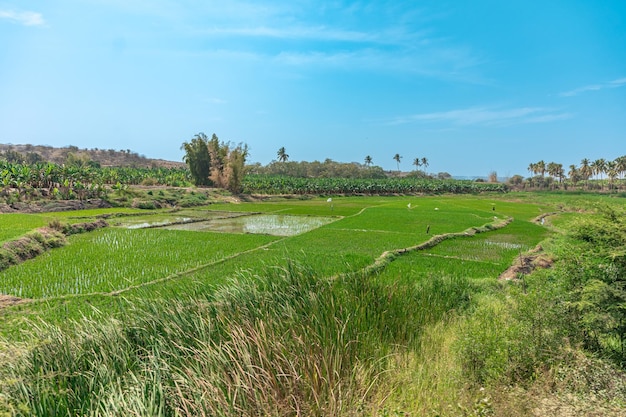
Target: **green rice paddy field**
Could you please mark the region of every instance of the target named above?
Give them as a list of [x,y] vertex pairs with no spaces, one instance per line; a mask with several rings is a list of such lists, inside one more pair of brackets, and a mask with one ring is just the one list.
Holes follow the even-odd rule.
[[[258,202],[220,203],[178,210],[105,209],[41,214],[0,214],[0,262],[10,245],[26,245],[24,236],[41,227],[90,222],[104,218],[110,226],[66,237],[66,244],[0,271],[0,416],[97,415],[181,416],[186,415],[253,416],[263,415],[422,416],[555,415],[550,403],[569,408],[572,397],[558,397],[561,393],[581,393],[581,406],[611,416],[621,416],[626,402],[626,375],[600,361],[591,369],[586,354],[567,345],[568,337],[577,335],[558,300],[565,296],[558,258],[551,269],[540,270],[508,285],[497,278],[519,258],[543,244],[547,258],[571,247],[564,240],[574,224],[609,213],[623,213],[623,198],[597,195],[512,193],[479,195],[303,198],[277,198]],[[583,365],[587,374],[613,385],[607,392],[563,384],[574,379]],[[610,336],[601,340],[609,347],[616,341]],[[537,397],[550,401],[537,409]]]
[[[516,256],[532,248],[548,235],[547,229],[531,221],[539,215],[557,210],[551,201],[504,201],[502,197],[438,196],[434,197],[352,197],[328,199],[291,200],[279,199],[257,203],[219,204],[173,212],[113,209],[37,214],[0,214],[0,242],[14,239],[35,228],[44,226],[55,218],[63,222],[83,222],[106,216],[111,227],[69,237],[69,244],[0,272],[0,293],[29,300],[25,303],[3,309],[0,315],[0,331],[5,334],[21,334],[30,318],[62,323],[103,312],[113,314],[138,297],[163,300],[169,297],[184,297],[238,278],[242,271],[258,274],[269,268],[295,263],[306,265],[324,278],[359,271],[373,264],[384,252],[417,246],[436,235],[461,232],[505,219],[513,219],[505,228],[471,236],[446,240],[434,247],[400,256],[376,273],[381,282],[417,282],[435,275],[451,275],[469,278],[493,280],[508,267]],[[231,223],[246,220],[247,224],[236,226]]]

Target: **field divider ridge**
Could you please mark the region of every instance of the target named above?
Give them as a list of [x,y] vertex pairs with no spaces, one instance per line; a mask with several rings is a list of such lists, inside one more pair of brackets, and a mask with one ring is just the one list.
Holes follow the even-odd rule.
[[413,252],[429,249],[446,240],[462,237],[471,237],[479,233],[483,233],[496,230],[501,229],[509,225],[514,220],[511,216],[504,219],[497,219],[496,221],[477,227],[471,227],[461,232],[455,232],[436,235],[425,242],[411,247],[385,251],[371,264],[356,272],[345,273],[332,277],[334,279],[344,276],[358,273],[368,276],[384,268],[387,264],[391,262],[398,256]]

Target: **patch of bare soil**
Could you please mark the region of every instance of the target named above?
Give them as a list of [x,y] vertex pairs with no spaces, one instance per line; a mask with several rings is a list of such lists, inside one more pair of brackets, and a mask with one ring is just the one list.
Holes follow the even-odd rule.
[[7,295],[4,295],[0,294],[0,309],[11,306],[23,303],[30,301],[29,300],[16,297]]
[[546,269],[551,267],[554,261],[544,254],[543,253],[543,249],[540,244],[531,251],[525,254],[521,254],[516,260],[514,264],[501,274],[498,279],[501,280],[515,280],[520,278],[521,276],[529,274],[537,268]]

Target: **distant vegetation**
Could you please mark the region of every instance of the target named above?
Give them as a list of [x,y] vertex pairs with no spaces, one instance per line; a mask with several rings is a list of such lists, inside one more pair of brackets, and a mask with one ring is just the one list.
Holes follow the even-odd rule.
[[63,148],[39,145],[22,145],[0,144],[0,159],[8,162],[31,165],[36,163],[47,162],[59,165],[64,164],[97,167],[121,167],[154,168],[158,167],[171,168],[183,168],[185,163],[153,159],[147,158],[128,149],[82,149],[72,145]]
[[566,170],[561,163],[540,161],[529,164],[528,170],[533,176],[525,179],[520,175],[515,175],[508,180],[509,184],[518,187],[533,189],[557,189],[604,190],[615,190],[625,188],[626,184],[623,180],[626,175],[626,156],[622,156],[612,160],[606,160],[602,158],[593,161],[586,158],[582,159],[579,165],[571,164]]
[[237,193],[242,191],[241,184],[245,174],[245,165],[248,154],[248,147],[244,144],[235,145],[229,142],[220,141],[215,133],[210,139],[203,133],[199,133],[189,142],[184,142],[181,148],[185,151],[184,159],[190,170],[195,185],[210,186],[227,189],[232,192]]
[[508,191],[508,186],[501,183],[485,183],[469,181],[428,179],[420,178],[393,178],[373,179],[329,177],[313,178],[304,178],[285,176],[255,175],[247,175],[244,179],[242,187],[245,193],[256,194],[300,194],[329,195],[338,194],[351,195],[355,194],[374,195],[401,194],[432,193],[436,194],[445,193],[457,193],[504,192]]

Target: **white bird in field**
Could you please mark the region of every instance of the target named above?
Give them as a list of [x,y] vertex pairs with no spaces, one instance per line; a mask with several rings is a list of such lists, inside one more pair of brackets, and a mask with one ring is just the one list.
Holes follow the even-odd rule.
[[411,203],[408,203],[407,207],[409,208],[407,209],[411,209]]
[[328,203],[332,202],[332,198],[328,198],[327,201]]

